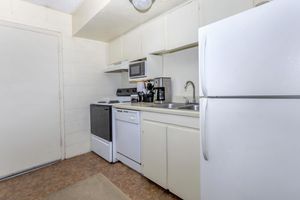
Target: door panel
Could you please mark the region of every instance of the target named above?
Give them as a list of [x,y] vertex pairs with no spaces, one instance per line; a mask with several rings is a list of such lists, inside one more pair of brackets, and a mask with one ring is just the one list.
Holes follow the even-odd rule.
[[201,200],[218,200],[222,199],[239,200],[264,200],[268,199],[277,200],[287,199],[292,200],[296,200],[300,199],[300,175],[298,172],[300,168],[300,158],[298,155],[300,151],[300,147],[299,143],[300,137],[300,99],[209,99],[207,106],[205,129],[202,127],[201,131],[203,142],[207,145],[202,145],[202,153],[206,152],[203,148],[206,146],[208,154],[208,160],[207,162],[201,154]]
[[150,179],[164,188],[167,188],[167,144],[167,126],[159,123],[142,120],[142,138],[141,142],[142,148],[142,172],[146,177]]
[[200,152],[199,148],[200,144],[200,133],[198,129],[187,128],[183,127],[172,126],[168,126],[167,133],[168,171],[168,189],[180,197],[187,200],[193,200],[200,199],[200,194],[199,190],[200,186],[200,157],[199,159]]
[[273,1],[262,6],[247,11],[200,29],[200,40],[206,36],[206,44],[199,47],[206,53],[201,53],[200,60],[203,63],[201,67],[200,74],[202,78],[202,85],[207,92],[205,96],[223,96],[288,95],[300,95],[300,42],[299,38],[300,28],[300,23],[297,22],[297,16],[299,15],[300,1]]
[[141,39],[142,41],[141,34],[141,27],[139,27],[131,31],[124,35],[123,40],[123,47],[124,59],[125,59],[129,61],[137,60],[142,58],[142,46]]
[[123,121],[117,119],[115,123],[116,123],[116,148],[117,152],[135,161],[136,162],[141,163],[140,152],[141,151],[140,146],[141,139],[140,134],[140,126],[137,124],[129,122]]
[[123,61],[124,60],[123,51],[123,37],[120,37],[110,42],[109,47],[109,60],[110,64],[111,64]]
[[142,47],[143,57],[147,57],[149,53],[159,52],[165,50],[165,36],[164,38],[165,32],[164,33],[165,25],[165,21],[164,17],[159,17],[143,25],[142,32]]
[[4,26],[0,25],[0,67],[1,71],[0,76],[0,97],[1,101],[0,108],[0,158],[1,162],[0,167],[0,178],[6,176],[17,173],[44,164],[61,159],[60,109],[59,92],[59,40],[58,36],[34,31],[30,29],[16,28],[12,26]]
[[198,2],[199,1],[196,0],[189,2],[185,5],[174,10],[166,14],[166,35],[167,49],[170,50],[189,45],[197,43],[197,32],[199,25],[198,18],[199,20],[198,11]]

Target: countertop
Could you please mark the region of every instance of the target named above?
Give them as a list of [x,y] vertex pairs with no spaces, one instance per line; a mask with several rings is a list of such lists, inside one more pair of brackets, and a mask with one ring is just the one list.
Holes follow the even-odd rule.
[[115,108],[132,110],[143,111],[160,113],[167,114],[179,115],[193,117],[198,117],[199,119],[199,112],[197,111],[186,110],[180,109],[172,109],[162,108],[152,107],[153,103],[122,103],[118,104],[114,104],[113,107]]

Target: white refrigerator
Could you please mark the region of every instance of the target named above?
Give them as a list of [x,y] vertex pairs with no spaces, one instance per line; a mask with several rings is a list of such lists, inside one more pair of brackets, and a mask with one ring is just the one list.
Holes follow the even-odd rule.
[[200,108],[201,156],[201,200],[300,200],[300,194],[300,0],[275,0],[269,3],[199,29],[199,65],[201,89]]

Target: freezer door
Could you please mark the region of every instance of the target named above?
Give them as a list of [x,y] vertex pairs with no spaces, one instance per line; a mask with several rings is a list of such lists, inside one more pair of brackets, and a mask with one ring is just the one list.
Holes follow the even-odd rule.
[[273,1],[260,7],[255,8],[200,29],[199,33],[200,59],[200,73],[202,89],[200,93],[204,92],[204,96],[257,96],[280,95],[300,95],[300,25],[299,21],[300,15],[300,1],[296,0]]
[[[292,200],[300,200],[300,128],[300,99],[208,99],[206,112],[201,112],[200,119],[204,120],[201,126],[202,145],[201,166],[201,200],[281,200],[285,199]],[[201,100],[202,106],[205,101]]]

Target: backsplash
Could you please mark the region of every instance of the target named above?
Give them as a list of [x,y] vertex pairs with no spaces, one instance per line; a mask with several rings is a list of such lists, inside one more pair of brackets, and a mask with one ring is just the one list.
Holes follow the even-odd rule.
[[163,64],[163,75],[172,78],[173,101],[180,102],[184,101],[184,97],[192,97],[192,87],[189,87],[185,92],[184,86],[187,81],[193,81],[195,85],[196,89],[196,97],[199,96],[199,87],[198,56],[198,47],[188,49],[169,54],[164,55]]

